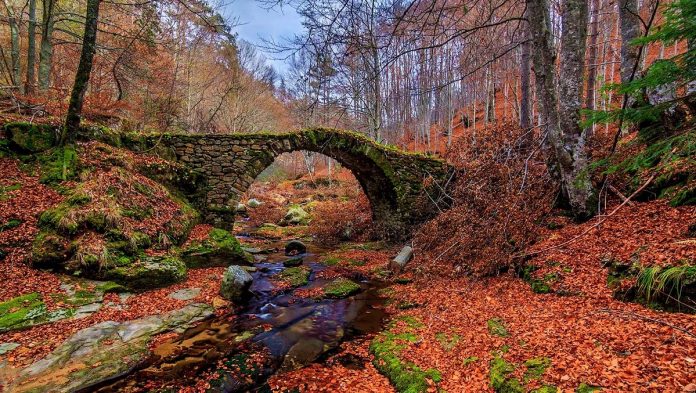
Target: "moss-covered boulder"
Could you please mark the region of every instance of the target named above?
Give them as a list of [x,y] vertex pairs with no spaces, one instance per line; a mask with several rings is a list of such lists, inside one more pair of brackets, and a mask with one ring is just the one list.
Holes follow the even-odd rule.
[[344,298],[352,295],[358,293],[361,289],[360,285],[349,279],[343,277],[339,277],[325,285],[322,289],[323,291],[324,297],[337,298]]
[[311,269],[307,266],[300,266],[298,267],[293,267],[287,268],[281,272],[276,276],[281,282],[283,282],[292,287],[296,287],[306,285],[309,281],[309,277],[311,273]]
[[47,125],[41,125],[21,122],[19,123],[10,123],[5,126],[5,132],[9,140],[16,146],[20,148],[23,152],[34,153],[41,152],[49,149],[54,146],[57,142],[60,131],[59,127]]
[[171,256],[142,256],[139,260],[131,264],[110,269],[103,274],[107,278],[134,290],[141,290],[162,287],[181,281],[186,277],[186,266],[179,258]]
[[253,263],[253,256],[247,252],[243,250],[237,239],[227,231],[215,228],[210,231],[207,238],[202,241],[193,241],[181,251],[181,259],[190,267],[230,266],[229,265],[249,264]]
[[44,267],[56,266],[68,260],[72,252],[69,240],[66,238],[51,231],[43,231],[38,234],[34,241],[32,249],[32,262],[35,266]]
[[310,220],[310,216],[301,206],[297,205],[292,205],[287,212],[279,224],[282,226],[295,225],[307,225]]

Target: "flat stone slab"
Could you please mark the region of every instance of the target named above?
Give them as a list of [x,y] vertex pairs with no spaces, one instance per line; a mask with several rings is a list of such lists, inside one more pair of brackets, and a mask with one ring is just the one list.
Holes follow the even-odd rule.
[[200,288],[186,288],[174,292],[169,295],[169,297],[176,300],[185,301],[190,300],[196,298],[200,294],[201,290]]
[[211,316],[215,310],[207,304],[196,303],[161,315],[156,315],[125,322],[106,321],[79,331],[65,341],[50,354],[44,358],[21,370],[6,368],[0,377],[0,386],[6,387],[8,392],[30,392],[34,393],[74,391],[84,389],[133,369],[149,355],[148,344],[154,335],[169,331],[182,332],[195,322]]
[[11,342],[6,342],[4,343],[0,343],[0,355],[3,355],[12,351],[21,345],[19,343]]

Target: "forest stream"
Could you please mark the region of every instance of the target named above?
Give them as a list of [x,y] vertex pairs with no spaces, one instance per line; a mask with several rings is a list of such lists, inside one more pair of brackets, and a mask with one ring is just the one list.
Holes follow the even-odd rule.
[[[143,392],[158,388],[193,385],[203,372],[213,373],[211,387],[213,391],[235,392],[263,390],[266,380],[276,372],[293,370],[320,360],[343,341],[368,333],[380,332],[384,321],[384,300],[378,293],[381,283],[369,280],[358,272],[349,277],[361,287],[357,294],[343,298],[329,297],[302,297],[302,293],[311,293],[330,283],[330,279],[318,277],[318,273],[328,268],[320,262],[321,256],[333,251],[308,244],[307,252],[287,257],[284,252],[285,242],[265,240],[255,244],[257,263],[250,269],[253,281],[248,302],[240,308],[211,318],[175,337],[158,344],[149,358],[135,369],[108,381],[82,389],[81,392]],[[283,262],[302,257],[302,266],[312,269],[307,284],[296,288],[284,289],[276,287],[275,277],[288,269]],[[249,237],[239,236],[241,242]],[[355,368],[362,364],[350,364]]]

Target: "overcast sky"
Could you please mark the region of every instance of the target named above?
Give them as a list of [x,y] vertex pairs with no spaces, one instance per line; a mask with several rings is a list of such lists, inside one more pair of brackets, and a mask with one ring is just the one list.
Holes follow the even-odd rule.
[[[291,37],[295,34],[299,34],[302,30],[301,19],[294,9],[288,6],[267,10],[254,0],[236,0],[225,7],[226,14],[231,17],[237,18],[240,25],[234,28],[240,38],[257,45],[263,45],[263,39],[280,41],[285,37]],[[285,72],[288,68],[287,64],[282,60],[275,60],[274,57],[280,57],[275,54],[265,54],[269,60],[279,72]],[[260,47],[258,51],[264,51]]]

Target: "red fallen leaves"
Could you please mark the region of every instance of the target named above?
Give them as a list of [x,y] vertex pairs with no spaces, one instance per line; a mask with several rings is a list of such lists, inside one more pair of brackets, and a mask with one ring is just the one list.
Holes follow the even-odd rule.
[[[331,357],[323,364],[314,364],[299,370],[275,375],[269,379],[269,384],[274,392],[291,391],[296,388],[301,392],[342,392],[387,393],[395,392],[388,379],[380,374],[371,363],[372,358],[368,351],[370,337],[365,338],[341,344],[341,349],[339,353]],[[358,359],[359,365],[343,364],[346,357],[352,357]]]

